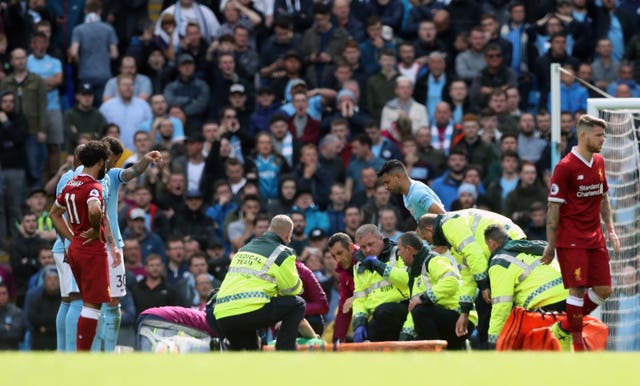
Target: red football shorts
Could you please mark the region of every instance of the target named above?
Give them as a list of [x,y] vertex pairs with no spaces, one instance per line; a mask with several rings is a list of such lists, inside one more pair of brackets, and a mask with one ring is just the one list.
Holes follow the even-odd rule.
[[74,248],[71,246],[68,252],[68,261],[79,288],[81,297],[84,303],[100,304],[110,301],[109,279],[108,260],[106,250],[102,253],[93,251],[88,252],[80,248]]
[[565,288],[604,286],[611,286],[611,276],[609,262],[609,257],[606,247],[591,249],[565,248],[556,248],[558,259]]

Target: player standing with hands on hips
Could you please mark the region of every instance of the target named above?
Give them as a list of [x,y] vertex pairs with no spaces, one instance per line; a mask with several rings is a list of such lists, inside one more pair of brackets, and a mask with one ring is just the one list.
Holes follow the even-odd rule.
[[[69,181],[57,198],[50,211],[50,216],[58,234],[64,239],[72,240],[68,252],[68,262],[78,285],[83,303],[77,330],[77,351],[89,350],[96,332],[101,304],[110,300],[109,285],[109,273],[105,238],[104,213],[104,202],[100,180],[106,175],[107,163],[110,152],[104,143],[90,140],[79,152],[78,157],[84,167],[83,172]],[[110,248],[117,249],[112,236],[108,231]],[[120,253],[115,253],[113,265],[120,265]],[[62,216],[66,210],[68,214],[68,224]]]
[[608,188],[605,173],[604,158],[599,154],[605,139],[605,131],[607,124],[604,120],[585,114],[577,122],[578,145],[558,163],[553,173],[548,201],[547,234],[548,244],[541,259],[542,264],[548,264],[554,259],[554,250],[557,254],[565,287],[570,290],[566,308],[567,318],[551,328],[560,343],[562,350],[570,351],[572,341],[574,351],[585,351],[585,346],[582,338],[583,316],[590,313],[611,295],[611,275],[609,265],[609,258],[601,226],[601,217],[606,227],[607,239],[612,243],[615,253],[619,252],[620,244],[614,228],[610,201],[607,194]]

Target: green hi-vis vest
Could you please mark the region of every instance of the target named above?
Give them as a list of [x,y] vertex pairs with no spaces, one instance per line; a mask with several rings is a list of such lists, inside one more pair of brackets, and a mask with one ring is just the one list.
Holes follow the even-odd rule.
[[410,293],[408,285],[408,275],[405,264],[396,256],[397,252],[397,246],[389,240],[385,239],[385,249],[379,258],[386,266],[383,275],[374,270],[366,270],[362,273],[358,273],[358,269],[362,263],[358,263],[353,267],[354,277],[353,314],[353,325],[354,329],[362,325],[366,325],[372,315],[374,310],[381,304],[402,301],[408,299]]
[[[434,245],[438,235],[443,238],[459,266],[463,283],[459,300],[462,312],[468,312],[471,308],[476,295],[477,288],[484,289],[489,288],[488,279],[488,264],[490,252],[484,240],[484,232],[487,227],[494,224],[504,226],[512,240],[526,238],[525,232],[508,218],[492,212],[478,209],[467,209],[459,211],[451,212],[445,215],[439,216],[434,231]],[[444,245],[439,243],[435,245]]]
[[490,260],[489,277],[491,286],[492,308],[489,330],[489,341],[495,343],[514,305],[530,310],[563,301],[568,297],[568,290],[564,288],[560,271],[557,264],[547,265],[541,264],[540,259],[547,242],[522,240],[510,240],[494,252]]
[[295,265],[296,258],[295,253],[291,248],[285,246],[280,238],[272,232],[267,232],[262,236],[253,240],[234,255],[228,271],[217,295],[214,313],[216,319],[248,313],[261,308],[275,296],[293,296],[302,293],[302,283],[297,272]]

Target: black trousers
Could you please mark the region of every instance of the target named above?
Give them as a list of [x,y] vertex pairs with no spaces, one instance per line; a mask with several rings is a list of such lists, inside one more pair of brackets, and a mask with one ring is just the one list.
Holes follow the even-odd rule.
[[488,349],[488,331],[491,314],[492,305],[485,302],[481,294],[478,294],[475,304],[478,315],[477,337],[478,341],[478,349]]
[[[259,350],[259,338],[257,333],[258,329],[271,326],[282,321],[276,343],[276,350],[296,350],[296,340],[298,333],[298,327],[304,315],[306,305],[305,300],[298,296],[280,296],[272,298],[270,303],[257,310],[243,314],[218,319],[213,323],[222,336],[229,340],[230,350],[236,351],[245,350]],[[213,321],[209,321],[210,326]]]
[[370,321],[368,327],[368,336],[370,341],[395,341],[399,339],[399,335],[406,318],[408,311],[408,306],[407,302],[384,303],[378,306],[374,311],[373,317]]
[[[465,340],[470,334],[460,337],[457,336],[455,330],[456,323],[460,314],[455,311],[446,309],[440,306],[431,304],[427,305],[421,304],[415,307],[412,311],[412,315],[414,323],[414,328],[416,332],[418,340],[432,340],[437,339],[446,340],[448,344],[448,350],[461,350],[465,348]],[[474,327],[473,323],[469,323],[468,331],[472,331]]]

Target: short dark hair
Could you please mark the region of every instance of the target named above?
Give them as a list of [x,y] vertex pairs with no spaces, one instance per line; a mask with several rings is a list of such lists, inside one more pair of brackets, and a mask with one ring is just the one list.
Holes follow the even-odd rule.
[[490,240],[494,241],[501,245],[505,243],[509,238],[508,232],[503,225],[493,224],[487,227],[484,232],[484,238]]
[[122,143],[117,138],[111,137],[105,137],[100,140],[105,143],[112,154],[116,155],[120,155],[123,154],[124,150]]
[[336,243],[340,243],[346,250],[353,242],[350,236],[345,233],[341,232],[339,232],[334,234],[328,239],[328,244],[326,245],[330,248],[333,247]]
[[293,29],[293,25],[292,20],[289,16],[285,15],[276,18],[274,22],[274,27],[282,28],[283,29],[291,30]]
[[270,125],[279,121],[284,121],[282,122],[288,123],[286,116],[282,114],[273,114],[275,115],[271,116],[270,121],[269,120]]
[[95,165],[102,160],[106,161],[109,156],[110,152],[107,146],[104,142],[92,140],[87,143],[79,152],[78,157],[81,163],[86,167],[91,167]]
[[329,7],[321,2],[314,2],[313,6],[312,7],[312,11],[313,15],[319,14],[326,15],[330,14],[330,10]]
[[500,157],[500,161],[502,161],[506,158],[509,157],[516,158],[516,160],[520,160],[519,159],[518,153],[512,150],[507,150],[503,152]]
[[396,159],[390,159],[384,163],[382,167],[378,170],[377,175],[378,178],[385,174],[389,174],[397,172],[402,172],[406,175],[406,169],[403,163]]
[[352,142],[358,142],[363,145],[367,145],[370,148],[373,146],[371,138],[367,135],[363,133],[360,134],[356,135],[352,140]]
[[422,240],[415,231],[410,231],[402,234],[398,239],[398,244],[402,244],[403,246],[407,246],[411,247],[417,251],[423,247],[423,243]]

